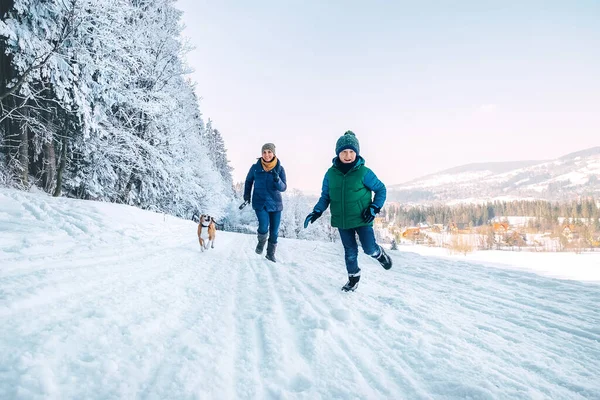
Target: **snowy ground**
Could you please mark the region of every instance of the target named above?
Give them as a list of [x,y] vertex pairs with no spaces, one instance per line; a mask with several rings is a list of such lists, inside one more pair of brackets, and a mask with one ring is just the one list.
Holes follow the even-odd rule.
[[590,282],[600,283],[600,252],[584,252],[579,254],[572,252],[540,252],[492,250],[475,251],[467,254],[452,254],[448,249],[437,247],[430,247],[422,245],[399,245],[398,250],[402,252],[410,252],[419,254],[424,256],[435,257],[452,260],[474,262],[484,266],[496,267],[506,269],[515,269],[534,272],[541,275],[563,279],[569,279]]
[[558,279],[529,272],[483,266],[476,259],[449,259],[406,252],[391,252],[396,265],[388,272],[362,254],[363,279],[358,292],[346,294],[338,290],[345,280],[341,245],[281,239],[279,249],[280,262],[274,265],[253,252],[255,237],[218,231],[216,248],[202,254],[198,249],[195,223],[118,205],[61,199],[0,189],[0,399],[271,399],[331,399],[335,398],[388,399],[563,399],[600,398],[600,284]]

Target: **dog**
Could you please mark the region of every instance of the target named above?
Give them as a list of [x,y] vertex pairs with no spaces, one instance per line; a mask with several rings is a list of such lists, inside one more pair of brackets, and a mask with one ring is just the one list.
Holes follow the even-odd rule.
[[197,232],[201,249],[203,251],[208,249],[210,244],[210,248],[214,248],[214,242],[216,234],[216,226],[214,218],[206,214],[201,214],[199,220],[198,230]]

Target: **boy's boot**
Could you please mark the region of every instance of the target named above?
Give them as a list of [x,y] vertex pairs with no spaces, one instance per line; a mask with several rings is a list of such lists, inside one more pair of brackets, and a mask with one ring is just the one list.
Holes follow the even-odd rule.
[[347,283],[341,288],[341,290],[347,292],[356,290],[356,287],[357,289],[360,278],[360,270],[358,273],[352,274],[348,274],[349,279]]
[[255,251],[258,254],[262,254],[264,247],[267,241],[268,234],[259,234],[257,235],[258,241]]
[[267,251],[266,258],[271,261],[274,262],[276,262],[275,253],[277,245],[277,244],[269,242],[267,246]]
[[386,254],[384,250],[380,245],[380,250],[381,252],[379,256],[375,258],[383,267],[384,269],[389,270],[392,266],[392,260],[387,253]]

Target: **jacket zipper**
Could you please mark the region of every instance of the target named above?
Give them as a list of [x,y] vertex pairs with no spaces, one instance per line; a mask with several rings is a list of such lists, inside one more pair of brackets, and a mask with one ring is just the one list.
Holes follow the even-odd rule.
[[346,224],[345,205],[345,189],[346,179],[346,175],[343,175],[342,186],[342,229],[346,229]]
[[342,174],[342,202],[341,200],[342,206],[342,229],[346,229],[346,225],[345,204],[345,191],[346,177],[352,173],[357,167],[355,166],[346,174]]

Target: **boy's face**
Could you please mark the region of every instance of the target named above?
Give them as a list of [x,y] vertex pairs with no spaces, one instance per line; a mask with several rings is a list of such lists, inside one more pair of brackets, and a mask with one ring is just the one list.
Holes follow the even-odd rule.
[[267,149],[262,152],[262,158],[263,158],[265,162],[269,162],[273,160],[274,156],[274,153],[270,150]]
[[339,158],[341,162],[346,164],[354,162],[356,158],[356,152],[350,149],[346,149],[339,153]]

